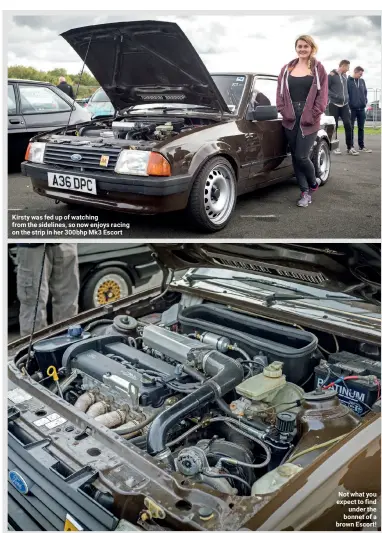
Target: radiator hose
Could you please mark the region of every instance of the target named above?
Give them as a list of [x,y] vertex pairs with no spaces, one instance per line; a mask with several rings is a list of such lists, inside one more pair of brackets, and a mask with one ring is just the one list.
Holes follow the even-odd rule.
[[[166,448],[167,436],[170,429],[192,412],[221,397],[228,393],[237,385],[242,382],[244,374],[242,366],[235,360],[215,350],[198,350],[196,360],[203,369],[206,375],[211,377],[195,391],[189,394],[181,400],[157,416],[150,427],[147,438],[147,450],[150,455],[157,456],[160,454],[160,458],[166,458],[171,455],[169,448]],[[190,363],[189,353],[187,358]]]

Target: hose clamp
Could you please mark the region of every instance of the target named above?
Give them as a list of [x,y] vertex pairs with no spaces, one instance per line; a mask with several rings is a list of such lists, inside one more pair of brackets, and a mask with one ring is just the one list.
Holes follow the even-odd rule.
[[208,351],[203,357],[202,363],[202,367],[205,372],[205,366],[207,361],[211,354],[211,351]]
[[211,379],[205,384],[207,384],[216,390],[215,391],[215,392],[218,397],[221,397],[222,395],[222,390],[218,383],[217,383]]

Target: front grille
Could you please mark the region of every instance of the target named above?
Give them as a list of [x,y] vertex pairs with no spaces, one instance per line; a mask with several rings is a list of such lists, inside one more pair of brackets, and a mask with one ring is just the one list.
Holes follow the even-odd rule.
[[[8,435],[8,471],[15,471],[26,481],[29,490],[26,495],[22,494],[8,480],[8,520],[13,529],[20,530],[35,530],[62,531],[67,514],[75,518],[87,531],[108,531],[116,529],[117,520],[115,516],[87,494],[84,489],[87,484],[92,484],[97,477],[97,473],[90,467],[86,466],[75,472],[69,472],[54,456],[50,449],[53,443],[49,438],[26,444],[16,438],[10,427]],[[11,426],[17,422],[9,422]]]
[[319,272],[314,273],[296,269],[280,268],[268,265],[266,266],[250,262],[233,260],[214,257],[213,261],[216,265],[223,266],[229,266],[255,272],[291,279],[317,284],[318,285],[328,281],[328,279],[323,273]]
[[[79,169],[105,171],[107,172],[114,171],[119,154],[121,150],[118,148],[105,147],[83,146],[68,145],[60,144],[50,144],[48,143],[45,150],[44,163]],[[104,156],[109,156],[108,166],[100,166],[101,157]],[[78,154],[82,157],[80,161],[72,161],[70,157],[74,154]]]

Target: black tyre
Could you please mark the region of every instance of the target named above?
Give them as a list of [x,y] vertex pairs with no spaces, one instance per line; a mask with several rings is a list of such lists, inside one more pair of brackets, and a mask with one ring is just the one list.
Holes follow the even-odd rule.
[[235,173],[232,166],[226,158],[219,156],[207,161],[203,166],[196,177],[191,191],[187,208],[187,213],[197,227],[205,231],[212,232],[219,231],[227,225],[232,216],[236,204],[237,190],[237,183]]
[[107,267],[95,272],[87,281],[81,292],[81,309],[86,310],[110,303],[131,294],[133,286],[130,277],[122,268],[116,267]]
[[330,176],[331,165],[331,161],[330,150],[328,144],[325,140],[321,139],[316,144],[313,149],[311,158],[315,168],[316,177],[321,180],[320,187],[326,184]]

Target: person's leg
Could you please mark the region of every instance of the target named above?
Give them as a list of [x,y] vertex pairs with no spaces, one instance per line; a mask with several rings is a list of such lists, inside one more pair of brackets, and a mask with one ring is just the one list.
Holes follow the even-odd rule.
[[[39,285],[43,254],[43,245],[34,248],[18,247],[17,256],[17,294],[20,304],[19,320],[21,337],[32,333],[32,330]],[[49,258],[45,256],[42,279],[40,290],[35,326],[35,332],[47,326],[47,316],[46,307],[48,300],[49,293],[48,286],[48,281],[51,269]]]
[[365,125],[366,116],[365,109],[360,109],[358,110],[357,111],[357,115],[358,135],[358,145],[360,150],[364,150],[364,123]]
[[306,180],[304,173],[300,168],[296,156],[297,138],[299,130],[299,124],[296,124],[292,131],[284,128],[285,133],[291,152],[292,158],[292,162],[296,179],[302,193],[309,191],[309,185]]
[[310,153],[315,141],[317,134],[313,133],[309,135],[302,136],[301,130],[297,136],[296,149],[295,156],[299,167],[304,174],[305,181],[307,185],[308,190],[317,188],[317,184],[314,165],[310,157]]
[[[339,107],[332,103],[329,103],[329,115],[334,117],[335,121],[336,129],[336,137],[334,138],[338,139],[338,127],[339,111]],[[341,152],[339,148],[338,148],[333,151],[334,154],[341,154]]]
[[53,255],[53,264],[52,273],[49,284],[50,291],[52,295],[53,317],[54,322],[74,317],[78,312],[79,278],[77,248],[77,244],[62,244],[51,247]]
[[357,124],[358,126],[357,111],[358,110],[352,109],[351,110],[351,146],[354,147],[354,129],[355,121],[357,118]]
[[340,108],[339,108],[345,131],[345,136],[348,153],[352,155],[358,155],[358,153],[352,146],[351,123],[350,116],[349,107],[350,106],[346,105]]

